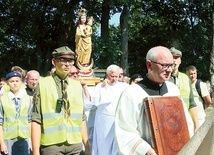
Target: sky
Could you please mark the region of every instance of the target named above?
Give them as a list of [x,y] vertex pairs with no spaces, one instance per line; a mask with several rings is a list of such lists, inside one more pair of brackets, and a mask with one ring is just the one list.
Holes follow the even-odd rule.
[[[118,26],[119,24],[120,17],[120,13],[117,13],[113,15],[109,21],[109,24],[112,25]],[[98,35],[100,35],[101,31],[100,33],[100,25],[97,30],[98,31]]]
[[111,26],[112,25],[118,26],[119,24],[120,17],[120,13],[117,13],[113,15],[109,22]]

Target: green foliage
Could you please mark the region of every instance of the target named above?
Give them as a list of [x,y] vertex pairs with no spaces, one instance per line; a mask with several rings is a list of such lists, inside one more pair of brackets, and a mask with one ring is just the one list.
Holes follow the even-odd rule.
[[121,53],[120,48],[120,36],[118,35],[119,33],[119,27],[110,26],[110,38],[108,42],[106,40],[102,40],[100,36],[96,37],[97,36],[94,36],[93,41],[93,56],[92,56],[96,63],[97,62],[94,67],[99,69],[106,68],[111,64],[115,64],[120,65],[120,57]]
[[165,46],[169,48],[174,46],[183,52],[182,63],[180,69],[183,72],[187,66],[191,64],[196,66],[199,71],[199,76],[204,79],[209,79],[209,57],[212,46],[212,21],[210,17],[211,12],[211,8],[208,1],[202,3],[198,1],[191,1],[191,3],[188,1],[160,1],[145,1],[136,5],[132,5],[131,10],[131,17],[129,23],[130,26],[129,31],[132,33],[129,33],[129,54],[130,72],[134,74],[137,70],[144,74],[146,72],[145,63],[145,56],[147,52],[151,47],[161,45]]
[[75,17],[74,11],[78,5],[78,1],[74,2],[61,2],[56,0],[48,1],[31,0],[27,1],[21,1],[15,0],[13,1],[3,1],[0,7],[0,15],[1,23],[1,35],[0,39],[1,52],[0,58],[1,62],[8,62],[3,64],[0,69],[0,73],[4,74],[10,70],[13,65],[18,65],[28,70],[32,69],[36,69],[40,71],[43,76],[51,67],[51,54],[54,48],[64,45],[73,46],[75,39],[74,40],[75,28]]
[[101,39],[99,30],[102,16],[102,5],[105,1],[110,6],[110,17],[116,13],[121,12],[124,4],[130,5],[129,30],[129,68],[130,75],[136,73],[146,74],[145,57],[146,53],[151,47],[161,45],[168,47],[174,46],[183,52],[182,63],[180,70],[184,71],[187,65],[193,64],[198,68],[200,78],[205,79],[209,79],[210,52],[212,51],[212,5],[210,0],[198,1],[200,0],[185,0],[181,1],[167,0],[147,0],[143,1],[139,0],[100,0],[66,1],[50,0],[46,1],[36,0],[20,1],[16,0],[10,1],[2,0],[0,7],[0,39],[0,58],[1,66],[0,71],[1,75],[5,75],[13,65],[18,65],[26,69],[37,69],[43,76],[51,67],[51,54],[54,49],[65,44],[74,50],[75,48],[75,38],[76,22],[78,17],[77,10],[82,6],[88,10],[88,15],[95,17],[95,23],[93,26],[94,33],[92,38],[93,46],[92,56],[95,61],[95,68],[105,68],[112,63],[120,65],[121,59],[120,27],[110,26],[106,28],[109,30],[109,37],[107,41]]

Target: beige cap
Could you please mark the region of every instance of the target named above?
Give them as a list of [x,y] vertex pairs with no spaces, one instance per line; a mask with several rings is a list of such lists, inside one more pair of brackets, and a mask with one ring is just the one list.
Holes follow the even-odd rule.
[[171,47],[170,50],[173,55],[182,57],[182,52],[175,48],[176,47]]
[[70,58],[74,58],[75,57],[75,53],[68,47],[66,46],[64,46],[56,49],[52,52],[52,56],[55,58],[59,57]]

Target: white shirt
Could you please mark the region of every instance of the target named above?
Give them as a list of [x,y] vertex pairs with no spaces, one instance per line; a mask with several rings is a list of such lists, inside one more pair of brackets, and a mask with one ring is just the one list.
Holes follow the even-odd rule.
[[[115,116],[115,134],[118,146],[121,154],[143,155],[147,153],[147,152],[151,147],[150,143],[149,130],[147,124],[144,112],[145,111],[141,109],[144,108],[143,100],[147,97],[149,96],[139,85],[135,84],[133,85],[132,85],[127,89],[123,92],[118,103],[118,105]],[[166,81],[166,84],[168,91],[164,96],[179,96],[180,94],[177,86],[170,82]],[[184,111],[186,116],[186,117],[190,134],[190,136],[192,136],[194,132],[194,125],[186,107],[183,102]]]

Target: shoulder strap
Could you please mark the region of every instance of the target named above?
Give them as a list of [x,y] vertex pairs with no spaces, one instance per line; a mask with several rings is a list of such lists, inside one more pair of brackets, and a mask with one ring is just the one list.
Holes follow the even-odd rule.
[[195,86],[197,91],[203,102],[203,105],[205,109],[205,102],[202,96],[201,91],[200,84],[201,80],[199,79],[197,79]]
[[200,84],[201,80],[199,79],[197,79],[195,86],[198,93],[201,98],[201,91]]

